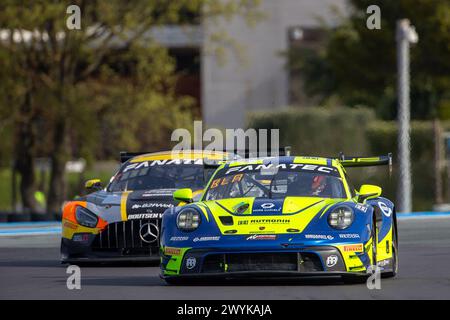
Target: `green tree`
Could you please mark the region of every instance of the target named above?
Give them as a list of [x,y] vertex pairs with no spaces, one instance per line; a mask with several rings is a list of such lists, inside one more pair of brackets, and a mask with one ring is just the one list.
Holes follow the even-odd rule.
[[[450,1],[434,0],[349,0],[351,14],[346,18],[342,18],[342,22],[338,27],[328,28],[328,35],[325,48],[316,55],[291,53],[294,57],[294,66],[304,73],[307,83],[307,92],[311,95],[320,95],[326,99],[338,97],[346,105],[366,105],[376,109],[379,115],[389,120],[396,117],[396,45],[395,38],[396,20],[407,17],[415,27],[419,35],[419,43],[411,48],[411,107],[412,117],[418,119],[428,119],[438,116],[447,120],[450,116]],[[370,5],[378,5],[381,10],[381,29],[370,30],[366,26],[366,21],[369,15],[365,12]]]
[[[137,1],[115,0],[33,1],[5,0],[0,3],[0,27],[2,34],[0,45],[0,55],[8,68],[1,72],[0,90],[9,92],[1,100],[0,113],[10,114],[14,125],[15,146],[13,154],[21,180],[22,199],[25,207],[33,209],[35,205],[32,199],[26,201],[33,192],[34,184],[34,160],[39,152],[47,153],[51,159],[51,173],[47,201],[48,211],[57,212],[64,197],[64,169],[66,161],[76,152],[83,152],[89,155],[95,154],[96,148],[104,133],[116,135],[119,142],[131,142],[139,134],[143,137],[144,144],[157,144],[167,131],[189,118],[191,101],[183,97],[176,97],[174,93],[174,63],[165,49],[152,41],[148,31],[155,26],[176,24],[199,23],[205,18],[230,17],[239,14],[252,19],[259,0],[233,0],[221,1],[195,0],[147,0]],[[69,30],[66,26],[66,10],[69,5],[78,5],[81,10],[81,30]],[[115,58],[120,62],[114,63]]]

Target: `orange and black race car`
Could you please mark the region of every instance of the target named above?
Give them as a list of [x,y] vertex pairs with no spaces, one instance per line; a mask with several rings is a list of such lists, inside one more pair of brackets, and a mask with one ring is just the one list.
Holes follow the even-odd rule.
[[200,197],[203,188],[215,169],[204,164],[207,159],[215,163],[235,158],[234,154],[216,151],[198,151],[192,150],[179,153],[165,152],[139,154],[121,153],[122,164],[107,186],[103,189],[100,180],[89,180],[86,184],[86,188],[94,192],[65,204],[62,219],[61,262],[66,263],[89,261],[112,261],[123,260],[138,261],[159,258],[158,254],[161,219],[165,210],[172,207],[185,204],[173,200],[172,194],[176,189],[185,188],[190,188],[194,190],[194,195]]

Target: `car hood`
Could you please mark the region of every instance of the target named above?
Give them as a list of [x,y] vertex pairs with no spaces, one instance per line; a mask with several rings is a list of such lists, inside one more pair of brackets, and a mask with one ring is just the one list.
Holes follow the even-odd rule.
[[314,197],[287,197],[282,199],[250,198],[244,198],[226,199],[214,201],[205,201],[199,207],[211,214],[222,234],[285,233],[302,232],[314,218],[322,213],[330,206],[346,200],[347,199],[334,199]]
[[176,206],[178,202],[174,200],[172,196],[175,189],[157,189],[155,190],[146,190],[119,192],[113,192],[101,191],[87,196],[86,199],[88,209],[109,223],[113,222],[137,219],[147,219],[160,218],[166,209]]

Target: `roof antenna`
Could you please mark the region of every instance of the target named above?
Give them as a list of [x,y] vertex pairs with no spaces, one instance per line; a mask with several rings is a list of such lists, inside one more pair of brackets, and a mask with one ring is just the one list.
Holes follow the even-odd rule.
[[284,147],[285,155],[289,157],[291,154],[291,146],[286,146]]

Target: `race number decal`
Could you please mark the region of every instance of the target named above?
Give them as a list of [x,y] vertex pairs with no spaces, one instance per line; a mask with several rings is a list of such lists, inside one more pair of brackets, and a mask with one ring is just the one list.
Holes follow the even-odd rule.
[[231,177],[228,177],[218,178],[212,181],[210,188],[211,189],[217,188],[218,186],[222,186],[226,185],[230,183],[238,182],[242,180],[243,174],[238,174]]

